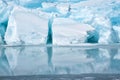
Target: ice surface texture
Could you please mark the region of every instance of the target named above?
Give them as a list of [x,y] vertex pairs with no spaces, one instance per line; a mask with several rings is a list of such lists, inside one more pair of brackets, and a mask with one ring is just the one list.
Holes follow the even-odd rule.
[[120,41],[120,29],[119,31],[120,23],[120,1],[118,0],[105,0],[107,1],[101,0],[95,0],[97,1],[89,0],[35,0],[37,1],[31,0],[1,0],[0,3],[0,44],[51,44],[69,44],[90,43],[100,43],[104,44],[115,43],[119,43]]

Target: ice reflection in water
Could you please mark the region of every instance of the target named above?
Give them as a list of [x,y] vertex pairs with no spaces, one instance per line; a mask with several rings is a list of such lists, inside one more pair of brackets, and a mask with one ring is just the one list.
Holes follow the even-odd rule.
[[37,46],[32,47],[29,46],[25,47],[1,47],[0,50],[0,76],[4,76],[21,75],[31,75],[50,74],[70,74],[95,73],[120,73],[120,49],[118,48],[88,48],[70,47],[41,47]]

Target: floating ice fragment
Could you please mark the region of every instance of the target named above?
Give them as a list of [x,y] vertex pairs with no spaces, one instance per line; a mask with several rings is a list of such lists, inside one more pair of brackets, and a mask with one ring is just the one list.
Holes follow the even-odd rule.
[[53,24],[52,28],[53,32],[53,44],[59,44],[57,45],[61,44],[59,45],[74,44],[78,44],[86,42],[88,35],[87,36],[87,31],[92,31],[95,29],[89,25],[85,24],[81,24],[71,19],[67,18],[55,18]]

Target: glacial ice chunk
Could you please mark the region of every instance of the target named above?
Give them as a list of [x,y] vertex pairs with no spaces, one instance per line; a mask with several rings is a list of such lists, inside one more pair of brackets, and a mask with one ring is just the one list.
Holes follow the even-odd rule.
[[99,34],[99,38],[98,43],[105,44],[112,43],[112,39],[110,38],[111,34],[111,29],[112,25],[111,27],[109,19],[103,16],[97,15],[96,14],[95,18],[94,18],[92,23],[91,24],[95,29],[98,33]]
[[[11,45],[16,44],[46,44],[47,37],[48,31],[48,21],[49,15],[46,14],[45,16],[42,12],[35,10],[34,11],[19,7],[15,7],[11,13],[11,14],[9,18],[8,25],[5,35],[5,40],[8,45],[13,44]],[[37,13],[38,11],[38,15]]]
[[105,44],[108,43],[106,44],[112,43],[116,43],[118,42],[116,34],[118,34],[114,31],[115,30],[111,28],[115,25],[117,25],[115,26],[119,25],[120,20],[119,18],[120,10],[119,3],[117,1],[119,0],[113,0],[115,1],[109,0],[106,1],[102,0],[96,0],[94,3],[93,0],[88,0],[81,2],[72,4],[71,7],[72,8],[70,18],[75,19],[77,21],[84,23],[86,23],[93,26],[95,28],[96,32],[94,36],[94,40],[93,37],[90,41],[91,43],[91,40],[99,43]]
[[55,18],[53,22],[52,30],[53,32],[53,44],[55,44],[60,45],[58,44],[63,45],[68,44],[66,45],[71,44],[78,44],[86,42],[88,36],[87,33],[88,31],[92,31],[95,29],[89,25],[85,24],[81,24],[71,19],[67,18]]
[[41,3],[47,0],[18,0],[18,4],[20,4],[20,5],[25,7],[28,8],[36,8],[41,7]]
[[113,26],[113,29],[115,33],[113,36],[113,37],[116,41],[117,43],[120,42],[120,26]]

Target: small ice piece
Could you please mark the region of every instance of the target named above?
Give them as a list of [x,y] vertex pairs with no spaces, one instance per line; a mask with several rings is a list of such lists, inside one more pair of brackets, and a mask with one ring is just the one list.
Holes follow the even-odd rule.
[[57,4],[55,3],[44,2],[41,4],[43,9],[55,6]]
[[57,16],[62,17],[69,17],[71,8],[70,9],[70,4],[68,3],[58,3],[60,4],[54,3],[49,3],[45,2],[43,3],[42,4],[42,9],[44,12],[53,13],[54,12]]
[[28,45],[31,44],[29,45],[36,44],[46,44],[47,37],[48,31],[48,16],[41,14],[43,15],[39,15],[40,13],[39,11],[37,14],[37,10],[35,10],[33,11],[25,8],[19,7],[15,7],[11,13],[10,17],[9,18],[8,25],[5,35],[5,40],[8,45],[17,45],[24,44]]
[[67,14],[69,10],[70,6],[70,4],[68,3],[61,3],[56,6],[60,13],[63,14]]
[[[44,3],[43,6],[42,10],[45,12],[50,13],[55,12],[53,13],[58,13],[59,12],[57,8],[56,9],[56,4],[53,4],[48,7],[49,6],[44,6]],[[48,3],[48,5],[49,5],[49,4]]]
[[113,26],[113,28],[114,34],[112,36],[117,43],[119,43],[120,41],[120,26]]
[[96,30],[99,34],[99,38],[98,43],[103,44],[108,44],[113,42],[111,38],[111,36],[110,38],[112,31],[111,33],[111,29],[112,25],[111,27],[109,19],[103,16],[98,15],[97,14],[93,20],[93,23],[91,24]]
[[36,8],[41,7],[41,3],[47,0],[19,0],[18,3],[23,6],[27,8]]
[[53,32],[53,44],[58,45],[65,45],[74,44],[78,44],[86,42],[87,37],[88,37],[87,33],[88,31],[92,31],[95,29],[91,26],[86,24],[82,24],[75,21],[71,19],[67,18],[55,18],[53,22],[52,30]]
[[73,8],[71,4],[71,13],[70,18],[74,19],[82,23],[89,23],[90,24],[91,23],[94,16],[93,11],[90,9],[92,8],[86,7]]

